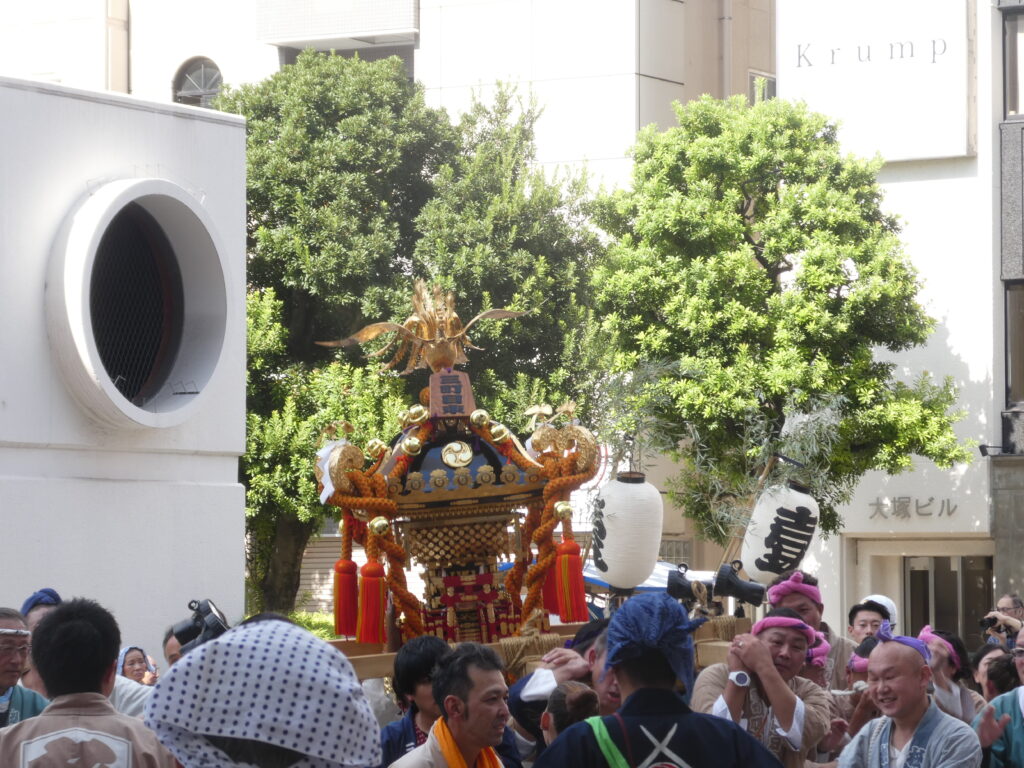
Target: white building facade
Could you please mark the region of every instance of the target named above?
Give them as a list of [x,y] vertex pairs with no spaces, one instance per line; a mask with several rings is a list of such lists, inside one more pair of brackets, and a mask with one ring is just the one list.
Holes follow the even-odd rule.
[[238,117],[180,105],[148,103],[132,97],[0,77],[0,173],[0,320],[4,328],[0,374],[0,526],[4,567],[0,604],[17,608],[29,594],[47,585],[65,597],[84,596],[98,600],[116,614],[126,643],[139,644],[158,659],[163,628],[189,616],[188,601],[213,596],[234,621],[241,616],[244,603],[244,491],[238,481],[237,460],[244,448],[245,280],[245,123]]
[[[869,593],[886,593],[898,603],[902,630],[917,632],[924,623],[960,633],[972,648],[981,641],[978,624],[1000,593],[1019,589],[1021,571],[1014,548],[1021,540],[1005,527],[1019,515],[1019,500],[1006,498],[1001,486],[1020,484],[1019,446],[1015,448],[1004,433],[1001,413],[1010,409],[1003,393],[1007,379],[1003,304],[1005,261],[1001,254],[1001,232],[1007,224],[1000,186],[1000,125],[1004,118],[1002,13],[986,0],[870,0],[850,14],[849,7],[833,0],[780,0],[778,7],[778,93],[782,98],[799,99],[838,120],[844,149],[862,156],[880,155],[886,162],[880,174],[886,211],[899,215],[905,249],[923,279],[920,300],[937,325],[926,346],[889,357],[898,377],[909,382],[923,372],[954,379],[965,416],[956,429],[959,438],[992,447],[993,459],[975,455],[972,464],[945,471],[919,458],[913,471],[894,476],[873,472],[862,480],[844,514],[843,534],[817,544],[804,565],[822,580],[829,622],[845,627],[845,609]],[[1020,189],[1021,165],[1010,170]]]

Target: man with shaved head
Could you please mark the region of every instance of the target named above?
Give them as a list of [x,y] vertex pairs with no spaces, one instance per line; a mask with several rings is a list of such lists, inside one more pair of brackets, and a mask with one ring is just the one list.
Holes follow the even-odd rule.
[[870,654],[868,664],[868,692],[882,715],[866,725],[843,751],[839,759],[839,768],[978,768],[982,761],[982,750],[977,736],[967,724],[940,711],[927,692],[932,673],[929,665],[930,653],[925,643],[916,638],[891,635],[888,622],[884,622],[876,637],[881,641]]

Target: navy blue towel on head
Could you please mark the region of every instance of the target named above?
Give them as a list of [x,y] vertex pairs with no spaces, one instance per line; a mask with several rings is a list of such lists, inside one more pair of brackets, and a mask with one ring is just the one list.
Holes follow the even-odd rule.
[[645,593],[628,598],[612,617],[608,628],[606,668],[610,668],[630,659],[638,657],[648,650],[656,650],[662,653],[680,681],[684,683],[688,693],[692,690],[694,679],[694,648],[691,633],[707,620],[702,617],[691,620],[679,602],[664,593]]

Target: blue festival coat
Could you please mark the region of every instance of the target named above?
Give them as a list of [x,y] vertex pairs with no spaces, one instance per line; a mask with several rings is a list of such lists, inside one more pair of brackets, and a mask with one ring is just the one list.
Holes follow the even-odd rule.
[[[618,712],[626,726],[628,737],[624,735],[615,715],[602,718],[613,742],[631,766],[652,765],[681,768],[685,766],[713,766],[717,768],[781,768],[781,763],[762,745],[733,722],[713,716],[693,712],[681,697],[673,691],[649,688],[636,691],[626,699]],[[534,768],[601,768],[608,765],[589,723],[581,722],[570,726],[547,748],[534,764]]]

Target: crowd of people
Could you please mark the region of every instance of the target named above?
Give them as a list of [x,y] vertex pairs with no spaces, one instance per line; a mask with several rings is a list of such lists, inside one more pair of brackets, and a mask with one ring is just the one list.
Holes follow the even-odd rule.
[[1024,603],[1016,594],[1003,595],[988,616],[988,642],[970,655],[958,636],[926,625],[915,634],[898,635],[896,605],[884,595],[871,595],[849,609],[845,635],[822,621],[824,607],[815,577],[797,570],[780,575],[767,589],[769,609],[761,619],[729,641],[725,661],[696,671],[692,633],[701,622],[665,593],[632,596],[608,619],[586,623],[566,645],[547,654],[536,670],[509,685],[502,660],[490,647],[474,643],[451,646],[432,635],[408,641],[395,656],[392,686],[402,716],[385,723],[343,653],[275,613],[254,616],[210,641],[185,649],[169,629],[162,650],[167,669],[161,674],[156,660],[138,645],[123,644],[116,618],[101,605],[86,599],[63,600],[53,589],[41,589],[16,608],[0,608],[0,766],[6,768],[255,766],[259,768],[395,768],[648,767],[839,765],[845,768],[1024,767]]

